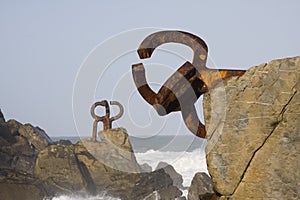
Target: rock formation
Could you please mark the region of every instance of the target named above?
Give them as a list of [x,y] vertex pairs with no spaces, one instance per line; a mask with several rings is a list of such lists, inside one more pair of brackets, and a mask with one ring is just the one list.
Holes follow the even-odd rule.
[[126,130],[122,128],[108,130],[99,133],[102,142],[94,142],[89,139],[80,141],[76,144],[73,144],[69,141],[61,141],[54,143],[41,128],[31,126],[29,123],[24,125],[14,120],[5,121],[4,117],[0,124],[0,200],[20,199],[27,200],[41,200],[45,197],[61,195],[90,195],[105,194],[125,200],[134,199],[143,199],[152,194],[158,194],[157,199],[175,199],[183,194],[177,187],[173,186],[173,181],[167,173],[162,169],[147,173],[140,173],[140,167],[137,162],[131,145]]
[[5,119],[3,113],[1,112],[1,108],[0,110],[0,123],[4,123],[5,121]]
[[242,77],[235,77],[221,83],[204,96],[204,108],[205,122],[208,134],[207,157],[208,170],[214,183],[214,187],[220,199],[285,199],[294,200],[299,199],[300,177],[299,164],[300,154],[300,57],[283,59],[271,61],[270,63],[251,68]]
[[140,167],[136,160],[128,135],[126,130],[122,128],[118,128],[114,129],[107,129],[109,130],[99,132],[99,136],[102,142],[96,142],[96,143],[89,139],[83,140],[76,144],[76,150],[77,154],[82,155],[78,153],[84,148],[84,151],[88,151],[95,159],[109,167],[122,171],[133,173],[140,173]]
[[168,163],[163,162],[159,162],[156,168],[156,170],[161,169],[163,169],[168,175],[169,173],[169,175],[173,181],[173,185],[177,187],[182,189],[184,188],[183,185],[183,179],[181,174],[177,173],[173,166],[168,164]]
[[188,200],[211,200],[211,199],[214,194],[213,188],[213,184],[211,179],[207,174],[202,172],[203,173],[198,172],[200,173],[196,173],[191,183],[191,185],[188,192]]
[[28,124],[24,125],[14,120],[0,122],[0,189],[1,199],[22,199],[26,200],[33,199],[41,199],[49,194],[44,190],[42,182],[34,177],[34,168],[37,156],[39,153],[41,148],[46,147],[53,143],[49,137],[45,137],[45,132],[41,129]]
[[182,195],[181,191],[177,188],[173,186],[173,182],[169,175],[162,170],[158,170],[150,173],[140,173],[140,167],[137,162],[135,157],[125,129],[119,128],[115,129],[100,132],[99,135],[102,142],[96,143],[89,139],[78,142],[75,146],[75,153],[78,160],[79,164],[84,172],[87,179],[86,181],[89,185],[88,190],[95,194],[100,193],[104,191],[111,196],[121,197],[121,199],[141,199],[155,192],[163,199],[173,199]]
[[140,165],[140,171],[143,172],[152,172],[152,168],[149,164],[145,163],[144,163]]
[[42,150],[39,154],[37,160],[35,164],[35,172],[34,170],[35,177],[42,181],[45,185],[47,191],[54,194],[71,194],[75,191],[77,191],[77,194],[87,194],[86,183],[84,177],[81,173],[77,160],[75,153],[75,149],[74,145],[56,144],[58,145],[51,145]]

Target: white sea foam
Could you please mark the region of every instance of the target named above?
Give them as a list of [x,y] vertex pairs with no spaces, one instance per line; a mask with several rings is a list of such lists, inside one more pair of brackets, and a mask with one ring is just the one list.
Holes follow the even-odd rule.
[[143,153],[135,153],[136,157],[139,164],[147,163],[151,166],[153,170],[157,167],[158,163],[162,161],[172,165],[176,171],[182,175],[183,177],[183,185],[187,187],[189,187],[191,183],[193,177],[195,173],[200,172],[204,172],[208,173],[207,168],[204,149],[200,148],[190,152],[164,152],[152,150],[148,150],[147,152]]

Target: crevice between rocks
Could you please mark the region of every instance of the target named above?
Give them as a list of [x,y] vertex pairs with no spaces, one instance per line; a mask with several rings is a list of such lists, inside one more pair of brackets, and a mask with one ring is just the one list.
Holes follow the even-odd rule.
[[88,192],[92,195],[96,195],[96,187],[94,182],[88,169],[84,163],[80,161],[79,160],[75,152],[75,157],[77,164],[78,167],[82,177],[86,184],[86,188]]
[[239,182],[232,193],[229,195],[233,195],[236,191],[241,183],[250,165],[256,154],[264,145],[276,129],[281,122],[282,122],[284,113],[285,113],[286,109],[286,108],[290,103],[296,94],[297,92],[297,90],[296,90],[285,105],[283,107],[278,117],[279,119],[278,121],[272,124],[273,126],[273,128],[269,135],[267,136],[263,142],[254,152],[246,166],[246,167],[242,174]]

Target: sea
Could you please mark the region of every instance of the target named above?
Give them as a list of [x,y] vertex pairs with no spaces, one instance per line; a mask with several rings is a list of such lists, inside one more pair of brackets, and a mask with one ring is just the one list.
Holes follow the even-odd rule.
[[[151,166],[153,171],[155,170],[159,162],[165,162],[173,166],[178,173],[182,175],[183,179],[183,185],[186,189],[183,190],[183,195],[187,197],[189,187],[194,176],[198,172],[204,172],[208,174],[205,155],[206,140],[194,136],[186,135],[167,135],[161,136],[154,136],[147,138],[141,138],[130,136],[129,137],[131,143],[137,160],[140,165],[145,163]],[[116,198],[109,197],[104,194],[102,195],[88,197],[70,196],[61,196],[52,198],[51,200],[116,200]],[[85,138],[73,137],[52,137],[53,141],[64,140],[69,140],[73,143]]]

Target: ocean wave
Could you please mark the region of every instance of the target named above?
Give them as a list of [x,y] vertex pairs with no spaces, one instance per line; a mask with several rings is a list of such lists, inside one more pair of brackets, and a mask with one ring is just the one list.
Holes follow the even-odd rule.
[[193,177],[195,173],[200,172],[204,172],[208,174],[206,162],[206,157],[204,148],[199,148],[189,152],[181,152],[165,151],[167,152],[160,151],[156,151],[151,149],[144,153],[135,153],[138,163],[141,164],[146,163],[151,166],[153,170],[156,168],[159,162],[165,162],[173,166],[176,171],[182,175],[183,179],[183,186],[188,187],[190,186]]

